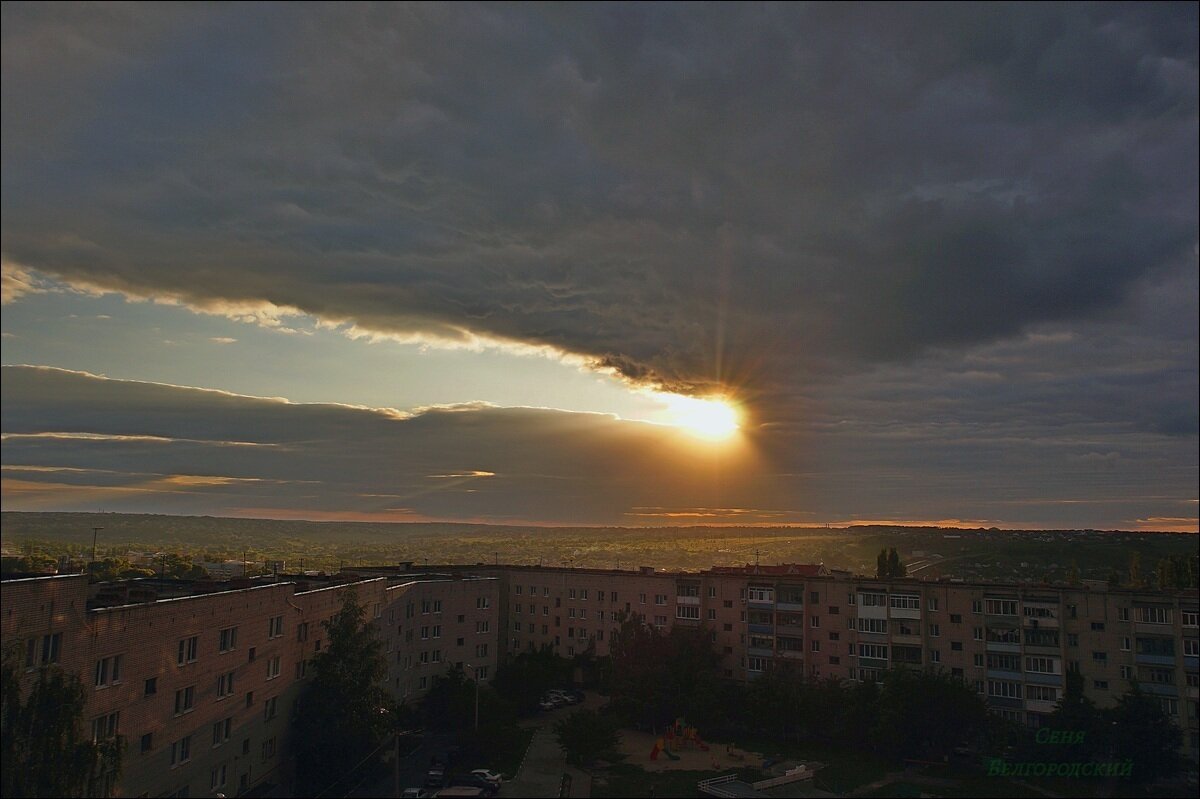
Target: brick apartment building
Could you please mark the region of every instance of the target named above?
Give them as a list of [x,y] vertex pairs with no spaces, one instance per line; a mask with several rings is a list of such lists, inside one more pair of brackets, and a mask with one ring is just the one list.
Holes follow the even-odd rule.
[[52,662],[80,676],[88,690],[85,715],[95,738],[120,735],[126,743],[119,786],[101,774],[89,786],[89,795],[157,796],[270,795],[273,786],[288,785],[289,722],[297,698],[309,674],[308,663],[323,648],[324,622],[339,612],[343,592],[351,585],[382,635],[389,664],[389,686],[398,699],[413,701],[450,665],[458,663],[479,679],[487,679],[497,666],[494,619],[499,597],[496,578],[426,574],[397,574],[343,582],[292,580],[236,587],[237,583],[169,599],[135,588],[131,597],[104,587],[90,593],[86,575],[11,580],[0,583],[0,631],[5,646],[18,645],[28,672]]
[[336,581],[281,576],[277,582],[240,581],[170,597],[165,585],[148,592],[139,582],[89,588],[82,574],[2,582],[2,641],[19,645],[29,671],[52,661],[81,676],[89,690],[85,714],[96,737],[120,734],[127,744],[120,785],[107,786],[102,775],[91,786],[97,796],[108,788],[124,796],[242,795],[288,784],[288,723],[312,656],[322,648],[323,621],[335,615],[350,584],[384,639],[389,685],[398,700],[415,702],[451,664],[487,681],[504,655],[549,645],[559,656],[605,655],[623,614],[635,614],[664,632],[675,625],[703,628],[709,633],[726,678],[747,682],[774,668],[795,668],[811,679],[870,680],[895,665],[943,667],[973,686],[997,713],[1036,726],[1061,697],[1066,669],[1079,670],[1089,696],[1101,706],[1113,703],[1132,680],[1158,698],[1184,731],[1184,747],[1193,758],[1199,753],[1200,643],[1197,591],[1135,591],[1091,583],[1076,587],[864,578],[808,565],[718,567],[701,572],[584,569],[496,565],[424,567],[406,565],[344,571]]

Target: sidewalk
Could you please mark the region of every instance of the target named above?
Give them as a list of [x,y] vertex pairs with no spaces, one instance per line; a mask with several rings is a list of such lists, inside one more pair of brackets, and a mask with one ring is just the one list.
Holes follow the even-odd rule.
[[551,727],[543,726],[538,729],[532,740],[516,777],[503,785],[503,793],[509,796],[528,797],[532,799],[551,799],[558,797],[564,774],[571,777],[571,798],[590,798],[591,777],[584,772],[567,764]]

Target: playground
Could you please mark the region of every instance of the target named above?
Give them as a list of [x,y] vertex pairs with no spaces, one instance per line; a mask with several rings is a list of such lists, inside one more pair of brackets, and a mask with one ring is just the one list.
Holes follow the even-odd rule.
[[706,742],[696,729],[680,720],[656,734],[625,729],[621,733],[620,749],[627,757],[626,762],[652,772],[674,770],[705,771],[762,766],[762,755],[745,751],[731,745]]

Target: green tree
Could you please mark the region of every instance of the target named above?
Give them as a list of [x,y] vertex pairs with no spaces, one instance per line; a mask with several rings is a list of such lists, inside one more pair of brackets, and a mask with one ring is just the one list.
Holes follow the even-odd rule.
[[331,620],[324,622],[329,645],[312,660],[314,677],[306,692],[301,695],[295,723],[298,756],[297,776],[301,782],[318,792],[344,777],[383,743],[393,728],[396,708],[385,686],[387,666],[374,625],[370,624],[353,588],[344,590],[342,608]]
[[1045,724],[1048,729],[1067,733],[1077,737],[1072,739],[1080,742],[1065,745],[1061,748],[1065,759],[1073,761],[1088,761],[1103,753],[1107,745],[1106,738],[1108,732],[1101,723],[1100,714],[1093,701],[1086,696],[1084,690],[1084,678],[1078,670],[1068,669],[1064,676],[1064,691]]
[[529,714],[537,711],[539,701],[549,689],[561,686],[570,680],[571,662],[557,656],[549,646],[543,646],[540,650],[524,651],[510,659],[498,669],[490,685],[501,696],[513,703],[518,713]]
[[1079,567],[1077,561],[1073,560],[1067,572],[1066,580],[1069,585],[1076,586],[1081,583],[1081,579]]
[[1135,681],[1114,707],[1105,709],[1101,714],[1102,726],[1112,730],[1110,745],[1111,757],[1115,760],[1130,760],[1133,764],[1132,779],[1137,782],[1151,782],[1172,776],[1180,771],[1182,764],[1179,752],[1182,741],[1182,732],[1166,712],[1158,698],[1142,692]]
[[877,555],[877,578],[884,579],[890,576],[887,547],[883,547]]
[[558,742],[570,763],[583,767],[602,754],[615,750],[620,742],[616,724],[610,717],[590,710],[579,710],[556,723],[554,728]]
[[898,552],[894,546],[888,552],[887,560],[888,576],[891,578],[901,578],[907,576],[907,571],[905,566],[901,561]]
[[1118,588],[1120,585],[1120,572],[1115,568],[1110,571],[1108,578],[1108,587],[1113,588]]
[[91,777],[103,775],[108,778],[100,782],[107,787],[120,776],[123,742],[120,737],[93,743],[84,728],[85,691],[78,678],[54,666],[40,669],[30,688],[28,697],[23,697],[21,657],[15,647],[5,649],[0,678],[0,797],[66,797],[83,796]]
[[1141,569],[1141,558],[1139,552],[1133,552],[1130,557],[1129,564],[1129,587],[1139,588],[1143,586],[1143,577]]
[[957,745],[981,743],[986,737],[988,728],[988,710],[983,700],[960,679],[941,669],[918,670],[900,667],[892,669],[885,673],[876,704],[876,721],[869,731],[877,747],[895,756],[928,759],[946,758]]

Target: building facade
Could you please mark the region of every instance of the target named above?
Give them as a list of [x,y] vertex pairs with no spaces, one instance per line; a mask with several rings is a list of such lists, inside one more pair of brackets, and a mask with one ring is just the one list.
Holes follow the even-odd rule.
[[1184,746],[1193,758],[1199,753],[1200,639],[1197,591],[1137,591],[1090,584],[1073,587],[865,578],[805,565],[719,567],[700,572],[503,566],[404,566],[346,571],[333,580],[295,576],[185,590],[149,582],[89,587],[83,574],[1,582],[3,645],[17,647],[29,674],[52,663],[81,676],[87,689],[86,718],[95,738],[120,735],[126,747],[120,782],[95,774],[90,791],[130,796],[238,795],[288,784],[289,720],[313,659],[326,642],[324,625],[342,606],[343,592],[352,587],[383,640],[390,689],[399,701],[415,702],[447,668],[458,667],[480,681],[488,680],[504,657],[547,646],[562,657],[605,656],[623,617],[631,615],[664,632],[677,625],[705,630],[720,658],[725,678],[751,681],[774,669],[793,669],[810,679],[875,680],[891,666],[939,667],[965,680],[997,713],[1031,726],[1040,725],[1062,695],[1067,670],[1081,673],[1087,695],[1101,706],[1114,703],[1132,681],[1154,696],[1184,731]]

